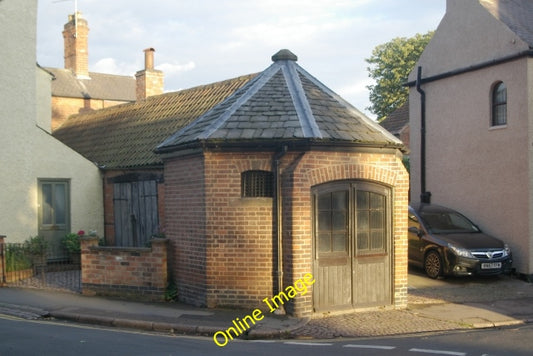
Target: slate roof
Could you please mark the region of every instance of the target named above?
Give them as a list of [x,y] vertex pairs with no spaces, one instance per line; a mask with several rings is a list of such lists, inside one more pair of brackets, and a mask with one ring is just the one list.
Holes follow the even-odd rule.
[[480,4],[486,8],[494,17],[498,19],[508,27],[531,47],[533,47],[533,1],[529,0],[480,0]]
[[302,141],[319,143],[352,144],[402,148],[402,142],[359,111],[312,76],[296,63],[298,57],[287,50],[281,50],[272,57],[273,64],[227,99],[216,106],[208,112],[164,141],[156,150],[161,153],[186,148],[203,142],[232,143],[252,142],[256,143],[282,141]]
[[394,135],[400,135],[404,128],[409,125],[409,101],[408,101],[395,110],[384,119],[380,123],[381,126]]
[[119,105],[104,109],[72,116],[53,133],[54,136],[90,160],[107,169],[152,167],[163,165],[160,156],[154,153],[155,147],[172,134],[203,114],[249,81],[256,74],[252,74],[224,81],[183,90],[150,97],[141,101]]
[[51,87],[52,96],[60,97],[101,99],[132,102],[136,100],[136,81],[134,77],[90,72],[88,78],[79,78],[70,70],[57,68],[45,67],[44,69],[49,72],[54,76]]

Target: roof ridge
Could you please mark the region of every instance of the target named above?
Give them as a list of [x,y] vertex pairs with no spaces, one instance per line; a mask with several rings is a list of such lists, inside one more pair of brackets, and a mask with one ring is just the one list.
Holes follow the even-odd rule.
[[[231,117],[238,109],[258,92],[279,70],[279,66],[274,63],[257,77],[249,86],[245,91],[219,118],[209,125],[205,131],[197,137],[200,139],[207,139]],[[194,127],[197,122],[201,121],[202,117],[201,117],[189,126]],[[238,94],[239,90],[226,99],[230,101],[233,96]]]
[[401,141],[380,125],[375,121],[370,118],[359,110],[339,95],[333,91],[316,78],[309,73],[301,67],[299,67],[300,72],[308,79],[314,84],[341,104],[350,112],[356,115],[361,118],[361,122],[368,127],[379,130],[381,133],[385,134],[388,138],[400,143]]
[[[244,103],[248,100],[279,70],[274,63],[266,70],[260,73],[243,87],[235,91],[234,93],[224,100],[216,105],[191,123],[182,128],[170,136],[157,146],[156,150],[169,144],[180,137],[185,132],[195,127],[203,122],[208,114],[227,101],[244,91],[246,92],[230,106],[230,108],[225,110],[224,114],[208,126],[206,130],[200,134],[197,138],[204,139],[209,137],[214,132]],[[270,72],[266,72],[270,70],[272,73],[267,77]]]
[[302,84],[298,74],[298,66],[294,61],[286,60],[282,70],[291,96],[305,138],[323,138],[322,134],[314,116]]

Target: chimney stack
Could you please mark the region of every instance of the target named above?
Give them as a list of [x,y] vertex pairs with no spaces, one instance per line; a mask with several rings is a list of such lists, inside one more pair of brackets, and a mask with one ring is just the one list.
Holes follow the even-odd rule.
[[85,78],[89,78],[88,61],[88,34],[89,30],[87,21],[82,16],[81,12],[76,12],[72,15],[69,15],[68,19],[69,21],[64,25],[64,29],[62,33],[64,38],[64,57],[65,69],[69,69],[78,77]]
[[148,48],[144,50],[145,56],[145,69],[137,72],[135,75],[136,79],[136,97],[137,101],[145,99],[150,96],[162,94],[164,86],[164,75],[162,71],[156,70],[154,68],[154,56],[155,48]]

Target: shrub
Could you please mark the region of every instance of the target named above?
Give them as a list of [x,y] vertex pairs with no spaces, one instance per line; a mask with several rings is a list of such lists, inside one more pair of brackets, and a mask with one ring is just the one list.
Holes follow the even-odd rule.
[[6,272],[18,271],[28,269],[32,267],[32,262],[29,253],[29,246],[25,244],[8,244],[6,250],[6,254],[5,258],[6,264]]
[[65,235],[65,236],[61,241],[63,245],[68,252],[73,254],[75,253],[79,253],[81,252],[80,241],[80,235],[75,233],[70,233]]

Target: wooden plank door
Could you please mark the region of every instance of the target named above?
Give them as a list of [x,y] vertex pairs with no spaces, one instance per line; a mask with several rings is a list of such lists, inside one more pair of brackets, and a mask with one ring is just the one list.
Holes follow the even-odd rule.
[[353,279],[354,307],[382,306],[391,304],[391,273],[390,262],[391,226],[388,189],[374,184],[361,183],[354,186],[355,222],[354,232]]
[[316,193],[314,201],[315,207],[315,278],[318,282],[315,286],[314,303],[316,311],[347,308],[352,306],[352,286],[351,247],[349,223],[349,185],[340,184],[331,186]]
[[159,223],[158,218],[158,207],[157,184],[155,180],[119,183],[114,183],[114,212],[115,234],[115,241],[117,246],[144,247],[152,235],[158,232]]

